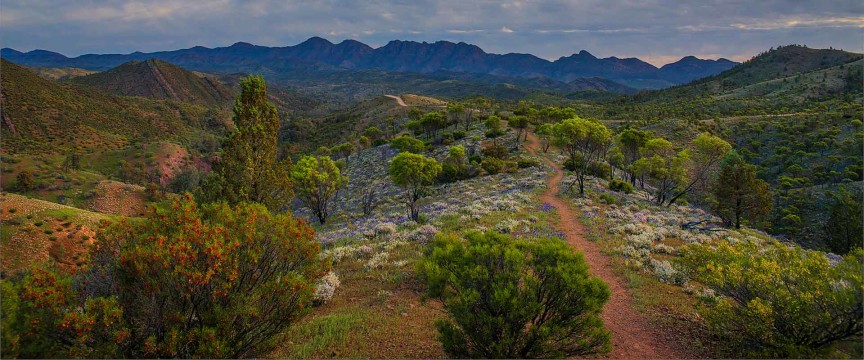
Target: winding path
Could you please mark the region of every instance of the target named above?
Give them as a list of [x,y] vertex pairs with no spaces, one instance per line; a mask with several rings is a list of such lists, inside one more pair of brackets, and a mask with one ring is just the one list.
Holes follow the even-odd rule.
[[[556,171],[547,181],[547,190],[541,195],[541,200],[555,207],[560,217],[557,229],[565,234],[567,242],[574,248],[582,252],[592,274],[600,278],[609,285],[611,293],[609,302],[605,305],[601,316],[606,327],[611,331],[612,349],[608,357],[618,359],[664,359],[693,357],[680,352],[671,346],[670,341],[662,336],[660,331],[633,308],[632,299],[626,289],[624,280],[615,275],[608,257],[601,252],[599,245],[584,238],[584,229],[577,216],[567,203],[558,197],[559,185],[564,176],[560,166],[543,156],[544,161]],[[536,155],[540,146],[538,139],[533,133],[529,133],[526,148],[532,155]]]
[[402,96],[388,95],[383,95],[385,96],[394,99],[400,106],[404,107],[408,106],[406,104],[401,97]]

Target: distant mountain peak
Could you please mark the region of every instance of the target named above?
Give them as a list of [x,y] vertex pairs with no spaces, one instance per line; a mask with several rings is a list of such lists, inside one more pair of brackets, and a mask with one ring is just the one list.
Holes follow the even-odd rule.
[[244,42],[237,42],[228,47],[233,48],[252,48],[257,46],[250,43]]
[[330,46],[334,45],[333,43],[328,40],[321,37],[316,36],[312,36],[314,37],[311,37],[305,41],[295,46]]

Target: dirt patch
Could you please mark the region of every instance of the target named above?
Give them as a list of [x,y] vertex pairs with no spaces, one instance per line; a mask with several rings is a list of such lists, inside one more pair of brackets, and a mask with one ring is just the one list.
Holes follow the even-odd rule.
[[189,154],[187,150],[181,146],[174,143],[164,142],[158,144],[155,156],[155,168],[160,175],[159,180],[160,186],[164,187],[187,165],[187,161]]
[[109,180],[103,180],[96,186],[96,192],[91,209],[96,212],[133,217],[142,216],[146,210],[146,200],[143,187]]
[[86,255],[94,241],[99,222],[107,217],[75,208],[13,194],[5,194],[0,197],[3,211],[0,215],[0,230],[2,230],[2,265],[0,267],[5,275],[28,267],[34,264],[52,259],[63,268],[70,269],[84,264]]
[[[563,172],[560,165],[544,157],[543,160],[554,169],[554,174],[549,177],[546,190],[541,197],[541,201],[548,203],[557,209],[560,219],[557,225],[558,230],[564,233],[567,241],[573,248],[582,252],[592,274],[600,278],[609,286],[611,293],[609,301],[605,306],[601,317],[605,325],[612,333],[612,350],[608,356],[617,359],[647,359],[692,358],[685,349],[676,348],[674,341],[666,337],[675,333],[659,327],[648,320],[634,308],[633,301],[625,286],[626,282],[615,274],[609,258],[602,253],[598,244],[589,241],[584,237],[585,231],[578,219],[577,213],[558,197],[559,184],[563,177]],[[536,155],[540,146],[537,137],[529,133],[526,148],[531,154]]]

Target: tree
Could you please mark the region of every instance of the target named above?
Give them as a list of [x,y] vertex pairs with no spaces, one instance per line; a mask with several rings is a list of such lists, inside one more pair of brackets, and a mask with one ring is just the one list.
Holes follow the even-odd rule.
[[701,133],[692,141],[692,148],[689,152],[688,157],[688,182],[669,200],[668,205],[671,206],[677,199],[686,194],[699,185],[707,188],[707,182],[715,175],[720,163],[733,147],[729,143],[718,137],[705,133]]
[[[466,118],[467,110],[465,105],[460,103],[450,103],[447,107],[447,115],[451,118],[451,122],[456,124],[456,126]],[[465,120],[465,128],[467,129],[468,122],[469,121]]]
[[861,305],[864,298],[861,269],[863,252],[859,249],[836,261],[832,261],[822,252],[805,250],[799,247],[777,242],[761,243],[746,241],[731,244],[725,241],[709,244],[697,244],[686,248],[680,261],[690,277],[713,290],[719,296],[707,299],[703,315],[714,332],[741,348],[743,357],[756,358],[837,358],[831,351],[833,346],[843,340],[861,337],[864,311]]
[[80,163],[81,159],[81,155],[77,151],[73,151],[65,157],[62,165],[63,167],[63,172],[67,173],[71,170],[79,170],[81,167]]
[[305,314],[312,300],[315,282],[330,269],[320,255],[320,247],[310,226],[286,213],[275,215],[259,204],[243,203],[232,208],[223,202],[198,208],[189,194],[176,199],[169,205],[152,208],[144,219],[133,221],[121,220],[99,231],[89,266],[74,274],[50,268],[37,268],[17,286],[19,302],[14,324],[3,331],[11,329],[19,334],[19,355],[23,357],[98,357],[117,358],[174,357],[240,358],[266,355],[278,345],[278,336]]
[[373,143],[381,138],[384,134],[385,133],[378,128],[373,126],[369,126],[371,127],[368,127],[364,130],[363,135],[370,139]]
[[389,174],[393,182],[406,190],[405,200],[408,209],[410,218],[416,222],[419,218],[419,209],[417,205],[418,200],[426,196],[427,186],[433,184],[435,179],[442,170],[442,166],[434,159],[420,155],[407,152],[400,152],[391,162],[389,170]]
[[642,158],[639,159],[630,166],[632,173],[641,178],[648,177],[649,181],[654,187],[656,191],[654,200],[660,205],[664,204],[672,195],[675,190],[683,183],[687,181],[686,165],[689,160],[689,152],[683,151],[676,153],[672,144],[667,140],[660,138],[648,140],[645,145],[640,151]]
[[35,176],[33,171],[29,169],[25,169],[20,172],[16,175],[16,186],[19,191],[27,191],[35,189],[36,185],[36,181]]
[[176,194],[181,194],[185,192],[192,192],[199,187],[201,179],[201,173],[194,167],[187,167],[182,170],[169,182],[168,187],[170,191]]
[[599,122],[576,117],[554,124],[551,130],[553,142],[567,154],[571,162],[576,165],[576,173],[580,196],[584,194],[584,183],[590,165],[601,158],[612,139],[612,132]]
[[331,203],[340,189],[347,185],[348,178],[340,173],[339,169],[330,157],[324,156],[303,156],[294,166],[291,172],[291,177],[295,185],[295,192],[298,199],[315,214],[320,224],[324,224],[331,210]]
[[764,181],[757,178],[755,166],[746,163],[737,152],[731,151],[722,162],[719,176],[713,190],[715,198],[713,208],[714,212],[728,224],[740,228],[743,218],[746,217],[752,221],[760,220],[770,213],[773,205],[773,197],[768,184]]
[[451,235],[440,236],[434,243],[430,254],[420,263],[418,272],[428,285],[429,296],[440,299],[451,319],[436,322],[441,342],[449,356],[459,358],[559,358],[590,355],[609,351],[609,333],[604,328],[600,313],[609,296],[608,287],[599,279],[590,275],[581,254],[575,253],[562,241],[551,239],[514,240],[502,234],[470,232],[463,239]]
[[485,121],[484,125],[486,126],[487,130],[485,134],[487,138],[494,138],[502,135],[505,133],[502,127],[501,120],[499,116],[493,115],[489,115]]
[[[645,146],[650,137],[648,132],[632,129],[625,129],[618,135],[617,139],[618,145],[625,159],[624,164],[624,169],[627,169],[632,164],[640,158],[640,149]],[[631,184],[636,185],[636,176],[631,171],[630,180]]]
[[846,254],[856,248],[860,248],[864,242],[864,224],[862,224],[862,204],[860,196],[856,196],[844,187],[840,187],[840,191],[831,194],[835,202],[831,207],[829,218],[825,226],[828,237],[826,243],[831,251],[840,254]]
[[544,123],[537,126],[535,130],[536,135],[539,137],[542,150],[545,154],[547,152],[552,143],[552,134],[553,124]]
[[389,146],[401,152],[409,152],[417,154],[424,152],[426,146],[424,142],[420,140],[407,135],[403,135],[392,139]]
[[508,125],[512,128],[516,129],[517,133],[516,141],[518,142],[524,130],[527,141],[527,133],[526,129],[529,124],[529,120],[526,116],[522,115],[517,115],[515,116],[511,116],[508,120]]
[[346,142],[335,146],[330,149],[333,154],[339,157],[343,158],[343,160],[347,162],[347,161],[350,156],[354,151],[354,146],[351,142]]
[[243,202],[257,202],[272,210],[280,209],[293,197],[288,173],[290,166],[290,159],[278,159],[279,150],[277,143],[279,120],[275,106],[268,102],[264,78],[251,75],[241,80],[241,93],[237,98],[233,107],[235,129],[229,136],[223,147],[222,155],[215,165],[213,175],[205,180],[203,198],[211,203],[223,200],[233,205]]
[[422,117],[424,113],[425,112],[420,109],[415,107],[412,107],[412,108],[408,110],[407,116],[410,120],[414,120],[414,121],[418,120]]

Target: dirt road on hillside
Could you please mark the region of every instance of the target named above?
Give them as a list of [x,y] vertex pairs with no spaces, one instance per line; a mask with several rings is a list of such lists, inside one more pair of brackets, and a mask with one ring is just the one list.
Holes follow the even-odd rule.
[[407,106],[403,100],[400,96],[390,95],[383,95],[390,98],[393,98],[400,106],[405,107]]
[[[543,193],[541,200],[557,208],[560,219],[557,229],[565,234],[567,242],[574,248],[582,252],[590,268],[590,272],[608,284],[611,292],[610,300],[603,309],[602,318],[606,326],[612,333],[612,350],[608,357],[618,359],[651,359],[690,358],[686,351],[677,350],[672,346],[673,342],[661,335],[661,331],[655,327],[633,308],[633,301],[625,286],[624,280],[615,275],[608,257],[601,252],[598,244],[586,240],[583,226],[579,221],[577,214],[568,204],[557,196],[560,182],[563,177],[563,171],[559,165],[544,157],[543,160],[556,171],[547,181],[547,190]],[[529,133],[526,148],[532,154],[536,155],[540,148],[539,140],[533,133]]]

